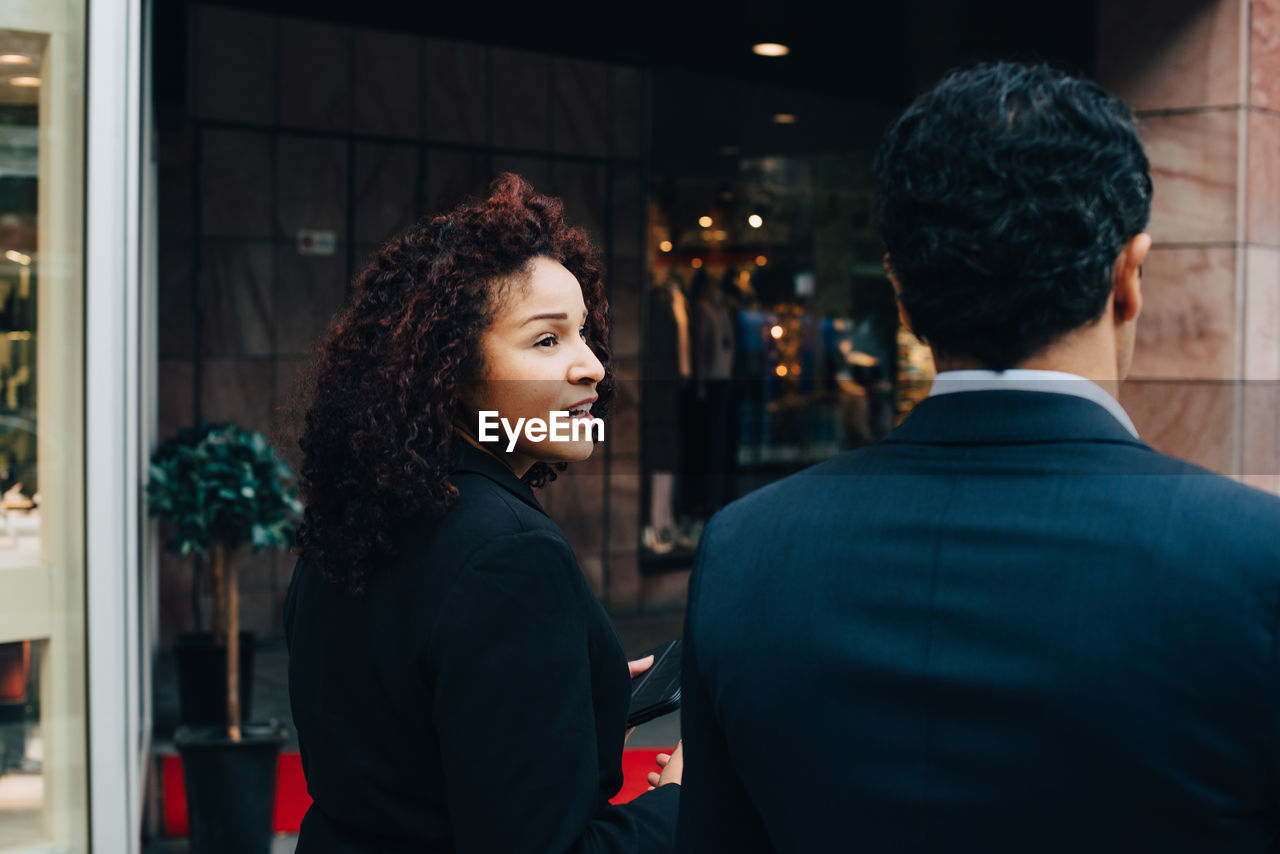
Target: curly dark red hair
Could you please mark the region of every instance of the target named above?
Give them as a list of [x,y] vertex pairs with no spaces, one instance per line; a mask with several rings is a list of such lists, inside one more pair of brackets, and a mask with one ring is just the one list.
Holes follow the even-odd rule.
[[[566,224],[560,200],[538,194],[519,176],[505,172],[492,182],[488,198],[466,202],[449,213],[416,225],[382,246],[356,280],[353,294],[321,343],[311,371],[311,399],[300,444],[303,455],[300,477],[305,509],[296,551],[350,593],[361,594],[378,558],[393,553],[392,528],[397,521],[422,510],[443,512],[457,500],[457,490],[448,480],[460,385],[478,375],[483,360],[479,345],[504,285],[541,255],[558,261],[579,279],[588,316],[587,340],[606,370],[592,415],[605,416],[614,386],[608,347],[608,308],[598,256],[585,231]],[[534,487],[550,482],[566,464],[536,463],[523,478]]]

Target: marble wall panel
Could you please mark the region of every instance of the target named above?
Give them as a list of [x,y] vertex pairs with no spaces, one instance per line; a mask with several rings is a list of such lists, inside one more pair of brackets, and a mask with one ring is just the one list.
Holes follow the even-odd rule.
[[272,138],[267,132],[207,129],[202,132],[200,158],[201,232],[207,236],[268,237],[272,234],[271,210],[273,181]]
[[604,157],[608,155],[610,142],[610,83],[609,66],[600,63],[557,57],[552,62],[553,97],[552,142],[554,150],[564,153]]
[[1245,189],[1247,206],[1247,239],[1250,243],[1280,247],[1280,112],[1267,112],[1251,111],[1248,116],[1248,181]]
[[218,6],[200,5],[193,7],[192,22],[194,30],[194,112],[204,119],[269,124],[275,119],[276,23],[272,16]]
[[423,48],[424,72],[424,117],[422,131],[424,138],[434,141],[481,144],[489,141],[489,47],[435,39],[426,39]]
[[494,47],[491,51],[491,113],[493,124],[492,142],[496,147],[545,151],[550,148],[551,106],[550,58],[543,54]]
[[311,358],[292,358],[283,356],[277,358],[275,364],[275,396],[268,438],[284,460],[296,474],[301,467],[302,455],[298,442],[301,437],[305,423],[305,413],[310,401],[309,391],[304,381],[311,364]]
[[634,456],[640,454],[640,408],[641,392],[640,365],[638,357],[615,357],[613,367],[615,378],[615,393],[611,406],[611,412],[606,424],[606,443],[614,456]]
[[477,196],[483,193],[489,182],[490,174],[487,157],[478,153],[433,149],[428,151],[426,161],[425,187],[423,192],[424,208],[419,214],[429,216],[445,213],[469,196]]
[[1241,480],[1257,488],[1280,494],[1280,380],[1244,382],[1242,400],[1242,450],[1240,472]]
[[210,357],[267,356],[274,351],[274,266],[272,245],[260,242],[205,240],[201,250],[201,275],[199,301],[201,312],[201,352]]
[[609,582],[605,603],[609,610],[621,612],[633,611],[640,605],[641,593],[641,580],[638,554],[634,549],[610,553]]
[[641,582],[640,607],[650,610],[683,609],[687,601],[687,589],[691,571],[687,569],[655,574],[642,575]]
[[158,406],[156,435],[161,440],[171,437],[181,428],[194,424],[196,420],[194,393],[195,367],[191,360],[160,358],[157,368],[157,384]]
[[615,66],[612,73],[613,103],[613,134],[614,156],[622,158],[638,158],[642,156],[646,144],[645,131],[648,110],[646,81],[647,73],[638,68],[627,66]]
[[541,157],[500,154],[493,157],[493,176],[505,172],[511,172],[521,176],[530,183],[536,192],[554,195],[551,160]]
[[348,141],[281,133],[276,140],[278,155],[276,202],[276,225],[281,239],[294,240],[299,229],[334,231],[337,240],[345,240],[347,232],[347,195]]
[[354,202],[353,232],[356,243],[380,244],[409,227],[416,219],[417,198],[420,179],[418,173],[418,150],[416,146],[387,145],[377,143],[357,143],[355,151]]
[[305,256],[298,253],[295,245],[282,243],[276,247],[277,310],[276,314],[277,354],[304,357],[313,353],[319,339],[328,327],[332,318],[344,305],[346,297],[346,273],[345,252],[341,246],[334,256]]
[[246,429],[266,431],[270,428],[271,418],[273,377],[273,360],[262,358],[243,358],[239,359],[208,359],[204,360],[201,393],[203,419],[212,422],[231,421]]
[[1280,112],[1280,0],[1248,0],[1250,8],[1250,46],[1249,50],[1250,76],[1250,101],[1252,105]]
[[1246,250],[1244,378],[1251,381],[1269,381],[1280,380],[1280,250],[1263,247],[1250,247]]
[[158,354],[161,358],[194,357],[196,319],[194,306],[195,286],[195,272],[193,260],[194,245],[191,239],[161,236],[157,253],[157,322]]
[[1130,380],[1121,385],[1120,401],[1134,422],[1141,438],[1158,450],[1222,474],[1235,473],[1237,451],[1236,414],[1238,383],[1233,381],[1205,382]]
[[1143,287],[1143,311],[1137,322],[1137,337],[1130,376],[1139,379],[1233,379],[1238,377],[1236,314],[1236,250],[1228,246],[1199,248],[1153,248],[1144,266]]
[[328,23],[282,17],[279,21],[280,64],[279,71],[279,87],[280,95],[279,120],[282,126],[332,131],[348,130],[351,126],[352,110],[351,62],[352,30]]
[[565,214],[570,224],[585,229],[602,254],[608,249],[607,193],[608,173],[606,166],[586,163],[566,162],[555,162],[552,171],[552,192],[564,200]]
[[1241,74],[1241,18],[1248,0],[1130,0],[1098,3],[1098,79],[1105,88],[1124,99],[1136,110],[1192,108],[1238,104]]
[[623,474],[611,471],[609,482],[610,508],[609,542],[608,547],[611,552],[619,552],[638,549],[640,544],[641,512],[640,505],[642,477],[638,474]]
[[419,117],[422,109],[421,86],[421,39],[411,35],[358,28],[353,35],[354,129],[358,133],[399,137],[416,138],[420,132]]
[[189,238],[194,234],[197,199],[194,174],[194,131],[188,125],[180,130],[157,131],[157,205],[161,214],[158,218],[158,230],[161,235]]
[[1140,130],[1150,160],[1153,185],[1152,213],[1148,229],[1156,242],[1227,241],[1237,239],[1237,169],[1238,111],[1230,109],[1183,114],[1142,116]]

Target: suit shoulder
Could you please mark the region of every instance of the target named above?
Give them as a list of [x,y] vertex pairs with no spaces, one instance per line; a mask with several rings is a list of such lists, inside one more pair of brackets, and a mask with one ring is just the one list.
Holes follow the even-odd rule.
[[758,489],[729,504],[716,515],[729,522],[746,521],[761,514],[775,517],[782,509],[814,501],[815,479],[831,476],[845,476],[863,473],[873,469],[882,455],[880,446],[873,445],[840,454],[830,459],[804,469]]

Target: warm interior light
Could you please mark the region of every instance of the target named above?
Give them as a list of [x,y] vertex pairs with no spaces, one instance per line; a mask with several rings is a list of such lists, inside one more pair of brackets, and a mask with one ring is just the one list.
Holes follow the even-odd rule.
[[771,327],[770,332],[771,337],[775,339],[781,339],[785,333],[785,331],[783,327],[779,325],[775,325]]
[[788,373],[788,369],[786,365],[781,365],[781,364],[776,367],[775,372],[778,377],[785,377]]
[[713,219],[709,216],[705,216],[700,217],[698,221],[699,225],[704,228],[710,228],[713,224]]
[[799,120],[795,114],[783,113],[773,115],[772,120],[774,123],[781,124],[794,124]]
[[748,217],[748,224],[753,228],[760,228],[763,224],[763,218],[757,214],[753,214]]
[[727,239],[728,235],[727,231],[720,229],[716,229],[712,234],[712,238],[717,241],[723,241]]
[[752,51],[757,55],[771,57],[777,57],[789,55],[790,50],[787,45],[776,43],[758,43],[752,46]]
[[691,266],[695,269],[699,269],[703,266],[703,262],[701,258],[694,257],[691,262]]
[[756,256],[755,262],[758,267],[764,267],[767,263],[767,257],[763,255]]
[[13,65],[30,65],[34,63],[34,59],[29,56],[21,54],[0,54],[0,64]]
[[10,84],[15,87],[32,88],[39,87],[41,82],[39,77],[14,77],[9,80]]
[[30,264],[31,260],[30,256],[15,250],[8,250],[4,253],[6,258],[23,266],[27,266]]
[[671,241],[667,240],[664,240],[659,243],[659,250],[664,253],[668,253],[672,251],[673,245]]

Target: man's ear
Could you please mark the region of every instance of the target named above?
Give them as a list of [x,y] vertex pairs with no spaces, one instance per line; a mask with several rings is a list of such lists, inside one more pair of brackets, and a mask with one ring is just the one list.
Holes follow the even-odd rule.
[[883,260],[883,266],[886,274],[894,290],[900,322],[906,329],[914,334],[914,330],[908,313],[903,305],[901,298],[901,283],[892,267],[889,254],[885,253]]
[[1149,234],[1144,232],[1136,235],[1124,244],[1113,268],[1113,299],[1115,323],[1120,324],[1134,321],[1141,312],[1142,305],[1141,282],[1142,266],[1151,247],[1152,240]]

